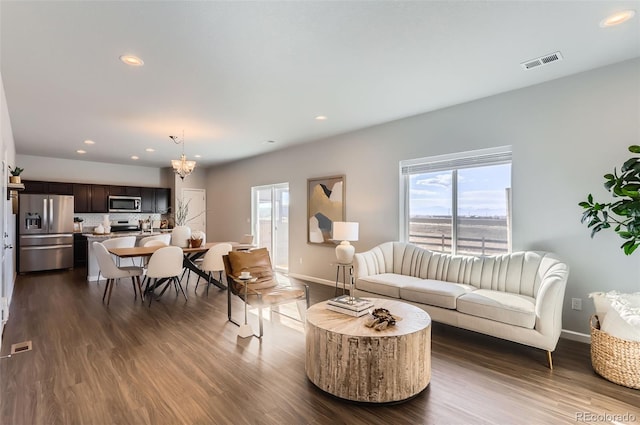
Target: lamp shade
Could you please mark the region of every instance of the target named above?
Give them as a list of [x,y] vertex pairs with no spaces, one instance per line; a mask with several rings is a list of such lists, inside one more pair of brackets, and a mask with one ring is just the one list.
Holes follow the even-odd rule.
[[355,222],[333,222],[333,230],[332,239],[340,241],[357,241],[358,239],[359,223]]
[[352,245],[349,244],[349,241],[358,241],[358,236],[359,224],[356,222],[333,222],[332,231],[332,239],[342,241],[336,248],[336,256],[339,264],[349,264],[352,262],[355,249]]

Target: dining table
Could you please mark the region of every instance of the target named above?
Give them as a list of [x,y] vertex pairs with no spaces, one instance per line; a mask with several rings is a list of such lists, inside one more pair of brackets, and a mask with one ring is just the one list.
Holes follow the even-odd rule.
[[[222,242],[208,242],[198,247],[182,247],[184,256],[183,263],[183,267],[198,275],[207,281],[215,285],[221,289],[227,289],[227,286],[222,282],[217,280],[202,270],[196,265],[195,261],[206,253],[212,247]],[[157,250],[164,247],[159,244],[154,246],[119,248],[113,248],[109,249],[110,253],[120,258],[149,257]],[[231,244],[233,250],[243,250],[245,244],[240,244],[236,242],[226,242]]]

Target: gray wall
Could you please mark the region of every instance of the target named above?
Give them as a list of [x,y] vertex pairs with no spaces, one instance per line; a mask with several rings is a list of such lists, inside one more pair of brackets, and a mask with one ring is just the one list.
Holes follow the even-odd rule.
[[103,163],[90,161],[53,158],[20,154],[16,156],[17,163],[25,170],[22,175],[22,180],[35,180],[103,184],[138,186],[155,187],[167,187],[167,180],[163,175],[163,169],[159,168],[129,165]]
[[[332,281],[335,275],[334,250],[330,247],[310,245],[306,243],[306,178],[346,174],[347,220],[360,222],[360,241],[353,243],[359,252],[382,242],[399,238],[399,160],[505,145],[513,146],[512,186],[513,190],[513,250],[542,250],[555,252],[571,266],[571,273],[565,299],[563,328],[587,335],[589,317],[593,312],[588,292],[616,289],[625,292],[640,291],[640,254],[627,258],[619,248],[621,241],[613,232],[603,232],[591,241],[587,228],[580,223],[581,209],[577,204],[590,193],[602,200],[610,200],[602,186],[602,176],[629,157],[626,146],[640,143],[640,58],[523,89],[404,119],[211,169],[207,173],[208,240],[235,240],[249,230],[250,186],[284,182],[290,183],[290,274]],[[583,298],[583,311],[571,311],[571,297]]]

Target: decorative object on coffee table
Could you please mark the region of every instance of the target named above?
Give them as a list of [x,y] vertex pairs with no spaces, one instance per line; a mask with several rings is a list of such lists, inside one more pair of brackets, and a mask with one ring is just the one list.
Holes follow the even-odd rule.
[[389,310],[382,308],[376,308],[371,312],[371,316],[366,319],[365,326],[379,331],[384,330],[389,326],[394,326],[398,320],[402,319],[391,314]]

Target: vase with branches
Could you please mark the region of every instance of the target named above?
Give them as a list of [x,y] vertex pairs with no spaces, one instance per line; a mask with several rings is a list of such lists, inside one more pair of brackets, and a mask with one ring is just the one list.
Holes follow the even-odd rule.
[[176,209],[174,215],[175,226],[172,232],[171,244],[177,246],[184,247],[188,247],[190,243],[191,233],[191,229],[187,226],[189,210],[189,199],[186,203],[181,199],[179,199],[176,204]]

